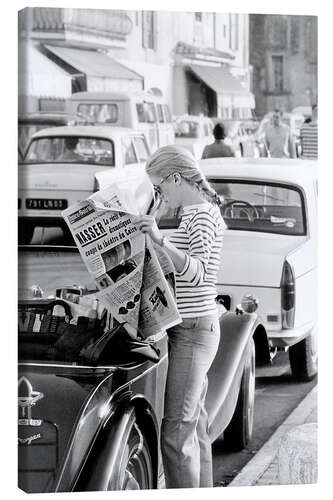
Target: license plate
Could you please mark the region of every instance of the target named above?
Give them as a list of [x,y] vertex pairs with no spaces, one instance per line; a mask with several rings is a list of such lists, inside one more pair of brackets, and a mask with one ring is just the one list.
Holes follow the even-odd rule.
[[29,209],[34,209],[57,210],[62,210],[66,208],[67,208],[68,204],[66,199],[54,199],[34,198],[27,198],[26,201],[26,208]]

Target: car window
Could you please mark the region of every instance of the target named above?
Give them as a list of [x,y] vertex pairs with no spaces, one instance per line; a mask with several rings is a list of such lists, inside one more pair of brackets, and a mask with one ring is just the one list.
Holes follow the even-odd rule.
[[206,137],[210,135],[210,132],[209,127],[207,123],[205,123],[204,126],[204,134]]
[[139,162],[145,161],[148,159],[149,153],[148,147],[146,142],[143,136],[134,136],[133,139],[134,144],[137,156]]
[[165,114],[166,120],[167,123],[171,123],[172,122],[172,118],[170,110],[168,105],[166,104],[163,105],[163,106]]
[[146,119],[146,115],[144,105],[143,103],[136,103],[136,107],[137,115],[139,123],[143,123],[147,121]]
[[155,107],[154,103],[146,103],[146,107],[147,121],[149,123],[153,123],[157,122],[157,118],[156,114]]
[[113,141],[95,137],[73,136],[48,136],[50,137],[37,138],[32,141],[24,159],[24,163],[50,163],[54,164],[65,163],[81,163],[112,166],[115,166],[114,151],[114,146]]
[[176,123],[176,129],[175,133],[176,137],[189,138],[198,138],[200,135],[200,128],[199,123],[192,121],[183,120]]
[[164,123],[163,122],[165,121],[164,118],[162,106],[161,104],[157,104],[157,110],[158,122]]
[[89,117],[90,120],[97,123],[116,123],[118,120],[118,105],[114,103],[112,104],[107,104],[103,103],[99,104],[91,103],[81,103],[78,107],[78,111]]
[[138,162],[137,158],[136,153],[131,137],[124,137],[123,136],[122,141],[123,162],[126,165],[132,164]]
[[[281,234],[297,236],[306,234],[306,221],[303,194],[300,190],[292,186],[282,186],[278,184],[270,183],[234,182],[218,181],[210,179],[210,184],[224,199],[224,205],[221,210],[225,222],[229,229]],[[165,207],[161,204],[160,213],[156,214],[160,228],[176,228],[179,224],[179,214],[174,210],[165,211]]]

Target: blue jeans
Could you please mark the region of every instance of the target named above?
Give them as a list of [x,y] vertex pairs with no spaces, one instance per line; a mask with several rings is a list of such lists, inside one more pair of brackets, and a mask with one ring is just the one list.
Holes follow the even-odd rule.
[[166,385],[164,415],[161,431],[161,446],[166,485],[167,488],[188,488],[209,487],[213,486],[212,458],[211,444],[208,432],[208,418],[205,406],[205,400],[208,384],[207,373],[217,352],[220,338],[220,329],[217,315],[185,319],[182,323],[168,330],[169,344],[169,361]]

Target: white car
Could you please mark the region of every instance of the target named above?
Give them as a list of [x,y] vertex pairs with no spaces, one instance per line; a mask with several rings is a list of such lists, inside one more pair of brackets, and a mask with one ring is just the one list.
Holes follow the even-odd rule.
[[[262,319],[268,336],[272,354],[278,349],[288,350],[292,374],[298,379],[309,380],[317,373],[316,335],[317,331],[316,306],[317,268],[317,174],[316,161],[269,159],[264,158],[254,159],[220,158],[200,161],[201,167],[212,185],[225,199],[222,213],[228,228],[225,233],[221,264],[217,283],[219,299],[229,309],[234,309],[245,294],[255,295],[259,303],[258,312]],[[176,223],[171,214],[164,214],[159,223],[162,228],[176,227]]]
[[205,146],[214,142],[213,132],[214,124],[210,118],[205,116],[183,115],[176,119],[175,124],[175,144],[184,147],[190,151],[196,159],[201,159],[203,150],[204,150]]
[[[128,128],[103,126],[65,126],[45,129],[33,135],[23,161],[19,166],[18,212],[19,220],[19,240],[21,244],[27,243],[31,240],[35,227],[53,225],[57,221],[62,225],[61,211],[78,201],[86,198],[95,191],[107,185],[108,174],[116,168],[123,171],[122,176],[127,177],[129,181],[144,174],[144,165],[150,153],[144,134]],[[104,182],[102,187],[99,182]]]

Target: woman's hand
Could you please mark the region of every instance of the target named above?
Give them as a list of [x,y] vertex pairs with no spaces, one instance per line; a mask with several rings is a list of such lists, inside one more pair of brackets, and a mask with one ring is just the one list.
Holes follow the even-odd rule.
[[163,236],[162,232],[159,229],[157,225],[156,221],[154,217],[150,215],[143,215],[141,216],[136,216],[133,222],[138,225],[139,229],[144,233],[147,233],[155,243],[161,245],[162,240]]

